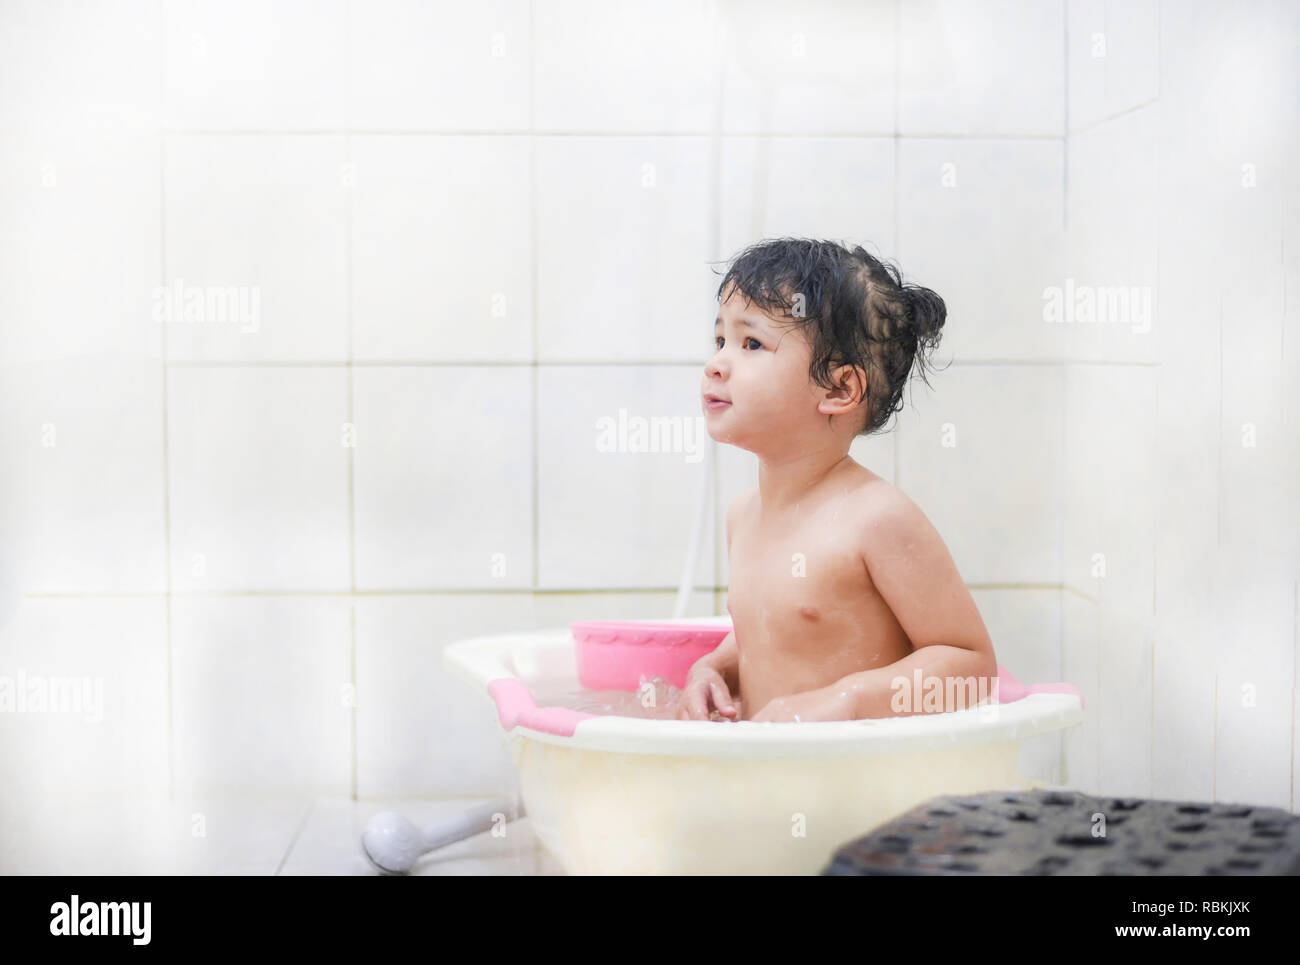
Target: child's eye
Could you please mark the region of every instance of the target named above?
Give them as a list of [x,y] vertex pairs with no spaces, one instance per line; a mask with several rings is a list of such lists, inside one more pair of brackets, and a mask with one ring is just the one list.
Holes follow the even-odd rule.
[[[749,342],[754,342],[759,349],[763,348],[763,344],[753,337],[746,337],[743,344],[747,344]],[[715,346],[721,349],[721,344],[723,340],[723,336],[715,336]]]

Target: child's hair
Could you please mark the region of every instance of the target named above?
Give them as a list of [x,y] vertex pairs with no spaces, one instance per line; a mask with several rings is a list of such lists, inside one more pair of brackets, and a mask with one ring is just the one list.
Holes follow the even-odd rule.
[[810,376],[820,387],[833,388],[829,370],[840,365],[862,366],[867,373],[867,418],[858,435],[869,435],[884,426],[893,413],[903,408],[902,394],[914,362],[926,385],[925,368],[939,340],[946,315],[944,299],[928,288],[904,284],[896,266],[871,256],[861,245],[850,250],[838,242],[798,238],[779,238],[760,241],[743,250],[732,263],[717,291],[720,301],[730,285],[774,317],[801,328],[812,349]]

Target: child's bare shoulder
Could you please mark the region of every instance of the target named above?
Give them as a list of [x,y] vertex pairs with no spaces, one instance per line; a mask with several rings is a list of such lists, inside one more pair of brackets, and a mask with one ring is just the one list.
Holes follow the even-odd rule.
[[930,523],[921,508],[905,492],[883,477],[864,469],[858,485],[857,497],[854,501],[864,534],[887,527],[892,530],[914,530],[927,527]]

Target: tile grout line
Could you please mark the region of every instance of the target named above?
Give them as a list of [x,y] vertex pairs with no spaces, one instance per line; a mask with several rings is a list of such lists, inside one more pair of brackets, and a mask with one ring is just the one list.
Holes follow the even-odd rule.
[[[1060,619],[1057,642],[1058,664],[1064,676],[1068,616],[1066,602],[1068,589],[1065,516],[1067,511],[1064,480],[1068,478],[1067,468],[1068,450],[1065,440],[1069,370],[1062,365],[1062,390],[1059,405],[1061,427],[1058,455],[1062,472],[1062,490],[1058,529],[1060,553],[1058,568],[1062,589],[1058,596]],[[1070,85],[1069,0],[1061,0],[1063,23],[1062,41],[1063,51],[1063,77],[1062,188],[1061,227],[1065,258],[1068,262],[1070,250],[1069,235]],[[1060,770],[1062,783],[1068,774],[1065,736],[1061,734],[1060,749]],[[1098,751],[1098,777],[1100,773],[1100,752]]]
[[[175,803],[174,667],[174,651],[171,596],[172,586],[170,528],[169,468],[168,355],[167,324],[160,326],[160,347],[162,427],[161,451],[162,471],[162,501],[164,532],[164,584],[165,636],[167,671],[167,744],[168,802]],[[166,287],[167,257],[167,212],[166,193],[167,135],[160,129],[158,137],[159,167],[159,283]],[[159,69],[159,114],[165,113],[166,95],[166,8],[164,0],[158,2],[160,56]]]
[[[1160,521],[1160,500],[1155,498],[1153,486],[1152,578],[1151,626],[1152,638],[1150,665],[1151,693],[1151,716],[1149,749],[1150,795],[1154,797],[1156,793],[1154,763],[1156,755],[1155,723],[1156,681],[1156,649],[1160,640],[1158,613],[1158,537]],[[1159,200],[1157,200],[1155,223],[1155,292],[1156,296],[1155,323],[1159,332],[1159,310],[1161,222]],[[1159,390],[1162,371],[1158,369],[1153,379],[1154,389],[1153,426],[1156,436],[1157,463],[1159,450]],[[1156,31],[1157,54],[1156,59],[1157,93],[1150,103],[1158,104],[1160,99],[1159,82],[1160,67],[1159,46],[1162,18],[1159,1],[1156,7],[1157,26]],[[1155,155],[1156,183],[1161,184],[1161,157],[1159,143]]]
[[1216,544],[1219,549],[1223,547],[1222,524],[1223,478],[1223,326],[1223,296],[1220,292],[1218,316],[1218,355],[1219,359],[1217,439],[1216,454]]
[[[721,138],[726,96],[726,60],[721,58],[714,64],[713,79],[713,129],[710,144],[712,182],[710,186],[711,202],[711,215],[709,247],[712,257],[719,260],[723,257],[721,200],[722,182],[722,143]],[[730,578],[728,547],[726,543],[726,511],[722,506],[722,486],[720,480],[722,460],[718,444],[710,437],[705,472],[711,472],[707,497],[709,501],[710,538],[715,589],[710,594],[710,609],[714,616],[722,616],[717,586],[726,563],[729,586]],[[713,50],[725,49],[725,30],[718,9],[718,0],[709,5]],[[720,541],[718,533],[720,528],[723,535]]]
[[[1151,796],[1155,796],[1154,762],[1156,754],[1155,724],[1156,680],[1156,650],[1160,638],[1157,605],[1158,566],[1157,557],[1160,514],[1159,510],[1160,500],[1154,497],[1155,487],[1153,487],[1152,578],[1151,625],[1152,635],[1150,666],[1151,692],[1151,713],[1149,758]],[[1159,451],[1159,372],[1155,378],[1153,422],[1157,437],[1156,447],[1157,455]]]
[[[896,258],[901,258],[899,225],[901,218],[899,198],[899,169],[901,161],[900,119],[901,99],[902,0],[895,0],[893,11],[894,68],[893,73],[894,88],[893,95],[893,189],[891,198],[893,209],[893,253]],[[901,490],[901,421],[895,416],[895,425],[892,435],[892,449],[894,461],[893,474],[893,485]]]
[[[655,138],[706,139],[713,135],[711,131],[632,130],[538,130],[533,128],[519,129],[399,129],[348,127],[325,128],[205,129],[177,129],[163,126],[164,135],[181,137],[323,137],[353,135],[365,137],[460,138],[472,137],[495,138],[568,137],[594,139],[635,138]],[[769,130],[719,132],[721,137],[736,140],[770,139],[787,141],[808,140],[889,140],[895,135],[886,129],[881,131],[780,133]],[[1060,139],[1060,134],[1045,134],[1037,131],[968,133],[956,131],[911,132],[903,137],[916,140],[1011,141],[1051,141]],[[1091,126],[1102,124],[1148,106],[1150,101],[1092,122]]]
[[[26,593],[21,598],[30,600],[168,598],[194,599],[207,598],[280,598],[317,597],[358,598],[404,596],[484,596],[534,594],[556,596],[641,594],[645,595],[672,594],[678,590],[675,586],[590,587],[557,588],[518,586],[507,588],[475,587],[450,588],[341,590],[242,590],[87,592],[82,591]],[[1067,592],[1096,605],[1096,600],[1067,585],[1051,583],[1013,582],[965,583],[971,591],[1048,591]],[[694,583],[694,590],[702,592],[725,592],[729,587],[720,583]]]
[[[351,798],[355,801],[358,796],[358,711],[356,661],[357,642],[356,625],[357,558],[356,533],[355,460],[357,437],[354,395],[355,316],[353,268],[355,195],[357,183],[351,131],[352,73],[351,45],[347,44],[344,65],[344,108],[346,124],[350,132],[344,135],[345,261],[344,270],[348,363],[346,371],[346,421],[350,433],[347,451],[350,595],[348,604],[349,618],[348,653],[349,659],[350,705],[349,709]],[[343,10],[345,35],[351,36],[352,2],[347,0]]]
[[900,103],[902,32],[901,0],[895,0],[893,11],[894,68],[893,73],[894,88],[893,95],[893,181],[892,202],[894,211],[893,228],[893,253],[896,258],[901,257],[900,248],[899,224],[901,216],[899,209],[899,168],[901,152],[900,135]]
[[1066,235],[1066,250],[1068,258],[1069,202],[1070,117],[1070,56],[1069,33],[1069,0],[1062,0],[1063,28],[1063,130],[1061,140],[1063,149],[1062,182],[1062,230]]
[[529,363],[531,403],[530,422],[531,435],[530,448],[532,475],[531,511],[532,515],[532,562],[531,585],[534,604],[539,587],[540,565],[540,438],[539,395],[540,315],[538,307],[538,240],[537,209],[538,202],[537,181],[537,139],[534,130],[536,121],[534,92],[536,84],[535,31],[535,2],[528,0],[528,112],[529,132],[528,139],[530,275],[530,301],[532,340],[532,356]]
[[349,615],[349,674],[351,682],[350,731],[351,757],[350,765],[351,775],[351,800],[358,801],[359,779],[358,774],[359,760],[358,737],[358,693],[356,667],[357,640],[356,627],[356,599],[350,599],[348,607]]
[[1279,241],[1280,245],[1279,262],[1283,267],[1281,290],[1281,313],[1280,317],[1282,322],[1279,327],[1279,366],[1281,397],[1281,422],[1284,427],[1288,422],[1288,394],[1287,390],[1288,380],[1288,369],[1286,362],[1285,340],[1287,309],[1287,288],[1285,270],[1285,221],[1284,219]]
[[[1100,793],[1101,787],[1101,742],[1100,715],[1098,715],[1098,723],[1094,729],[1096,766],[1094,773],[1094,793]],[[1095,641],[1097,696],[1096,704],[1104,706],[1104,692],[1102,687],[1101,662],[1101,647],[1099,642]],[[1094,607],[1093,616],[1097,616],[1097,608]]]
[[[698,359],[631,359],[588,358],[584,359],[509,360],[475,359],[378,359],[374,360],[352,359],[296,360],[292,359],[208,360],[168,360],[165,366],[170,369],[201,368],[426,368],[452,367],[462,369],[577,367],[665,367],[694,368],[699,365]],[[1062,357],[1048,357],[1037,359],[955,357],[945,360],[945,367],[973,368],[1018,366],[1029,367],[1091,366],[1160,368],[1163,363],[1122,359],[1078,359]]]
[[1218,688],[1219,676],[1216,669],[1214,680],[1213,696],[1214,716],[1212,753],[1212,766],[1211,770],[1212,782],[1211,802],[1217,802],[1217,740],[1219,716]]
[[[1060,618],[1058,625],[1058,668],[1061,679],[1065,681],[1065,631],[1066,619],[1065,612],[1066,600],[1064,590],[1057,592],[1058,611]],[[1065,785],[1068,775],[1066,760],[1066,741],[1065,734],[1061,733],[1058,742],[1058,777],[1061,784]]]
[[292,853],[316,806],[317,800],[313,797],[309,802],[294,834],[277,866],[273,876],[279,876]]

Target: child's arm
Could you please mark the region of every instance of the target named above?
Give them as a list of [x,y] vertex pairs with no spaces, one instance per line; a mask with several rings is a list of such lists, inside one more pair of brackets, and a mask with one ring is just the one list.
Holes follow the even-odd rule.
[[[733,697],[738,696],[740,688],[739,675],[739,652],[734,632],[734,616],[733,619],[733,630],[709,657],[726,682]],[[728,509],[725,522],[726,548],[729,561],[731,557],[731,548],[733,537],[739,515],[746,511],[749,501],[757,491],[755,486],[733,499]],[[728,600],[727,608],[730,614],[730,604]]]
[[[893,491],[888,505],[873,514],[861,535],[861,557],[875,585],[912,643],[915,651],[890,665],[849,674],[825,688],[774,699],[752,719],[759,721],[819,721],[876,718],[958,710],[991,693],[998,671],[992,643],[976,606],[938,532],[915,503],[899,491]],[[906,678],[906,687],[891,686],[898,677]],[[916,687],[916,670],[921,672],[921,688]],[[959,678],[955,687],[943,678]]]
[[[679,699],[679,714],[684,714],[686,719],[709,719],[711,707],[717,707],[725,716],[733,717],[738,713],[733,700],[739,696],[739,651],[733,628],[713,651],[698,659],[688,672],[688,680]],[[753,490],[734,499],[726,515],[726,541],[729,560],[733,533],[737,517]],[[717,674],[728,694],[716,694],[717,684],[708,680],[709,674],[703,674],[704,680],[696,680],[697,670],[711,670]]]
[[[939,533],[918,506],[899,490],[892,491],[887,506],[872,516],[862,535],[861,554],[876,587],[912,643],[915,651],[890,665],[849,675],[833,685],[833,690],[848,692],[853,720],[958,710],[991,693],[998,672],[992,642],[976,605]],[[906,677],[906,687],[892,686],[897,677]],[[937,685],[929,682],[934,678],[959,678],[957,682],[940,679]],[[921,692],[915,686],[917,669],[921,677]],[[929,687],[930,699],[922,701]]]

